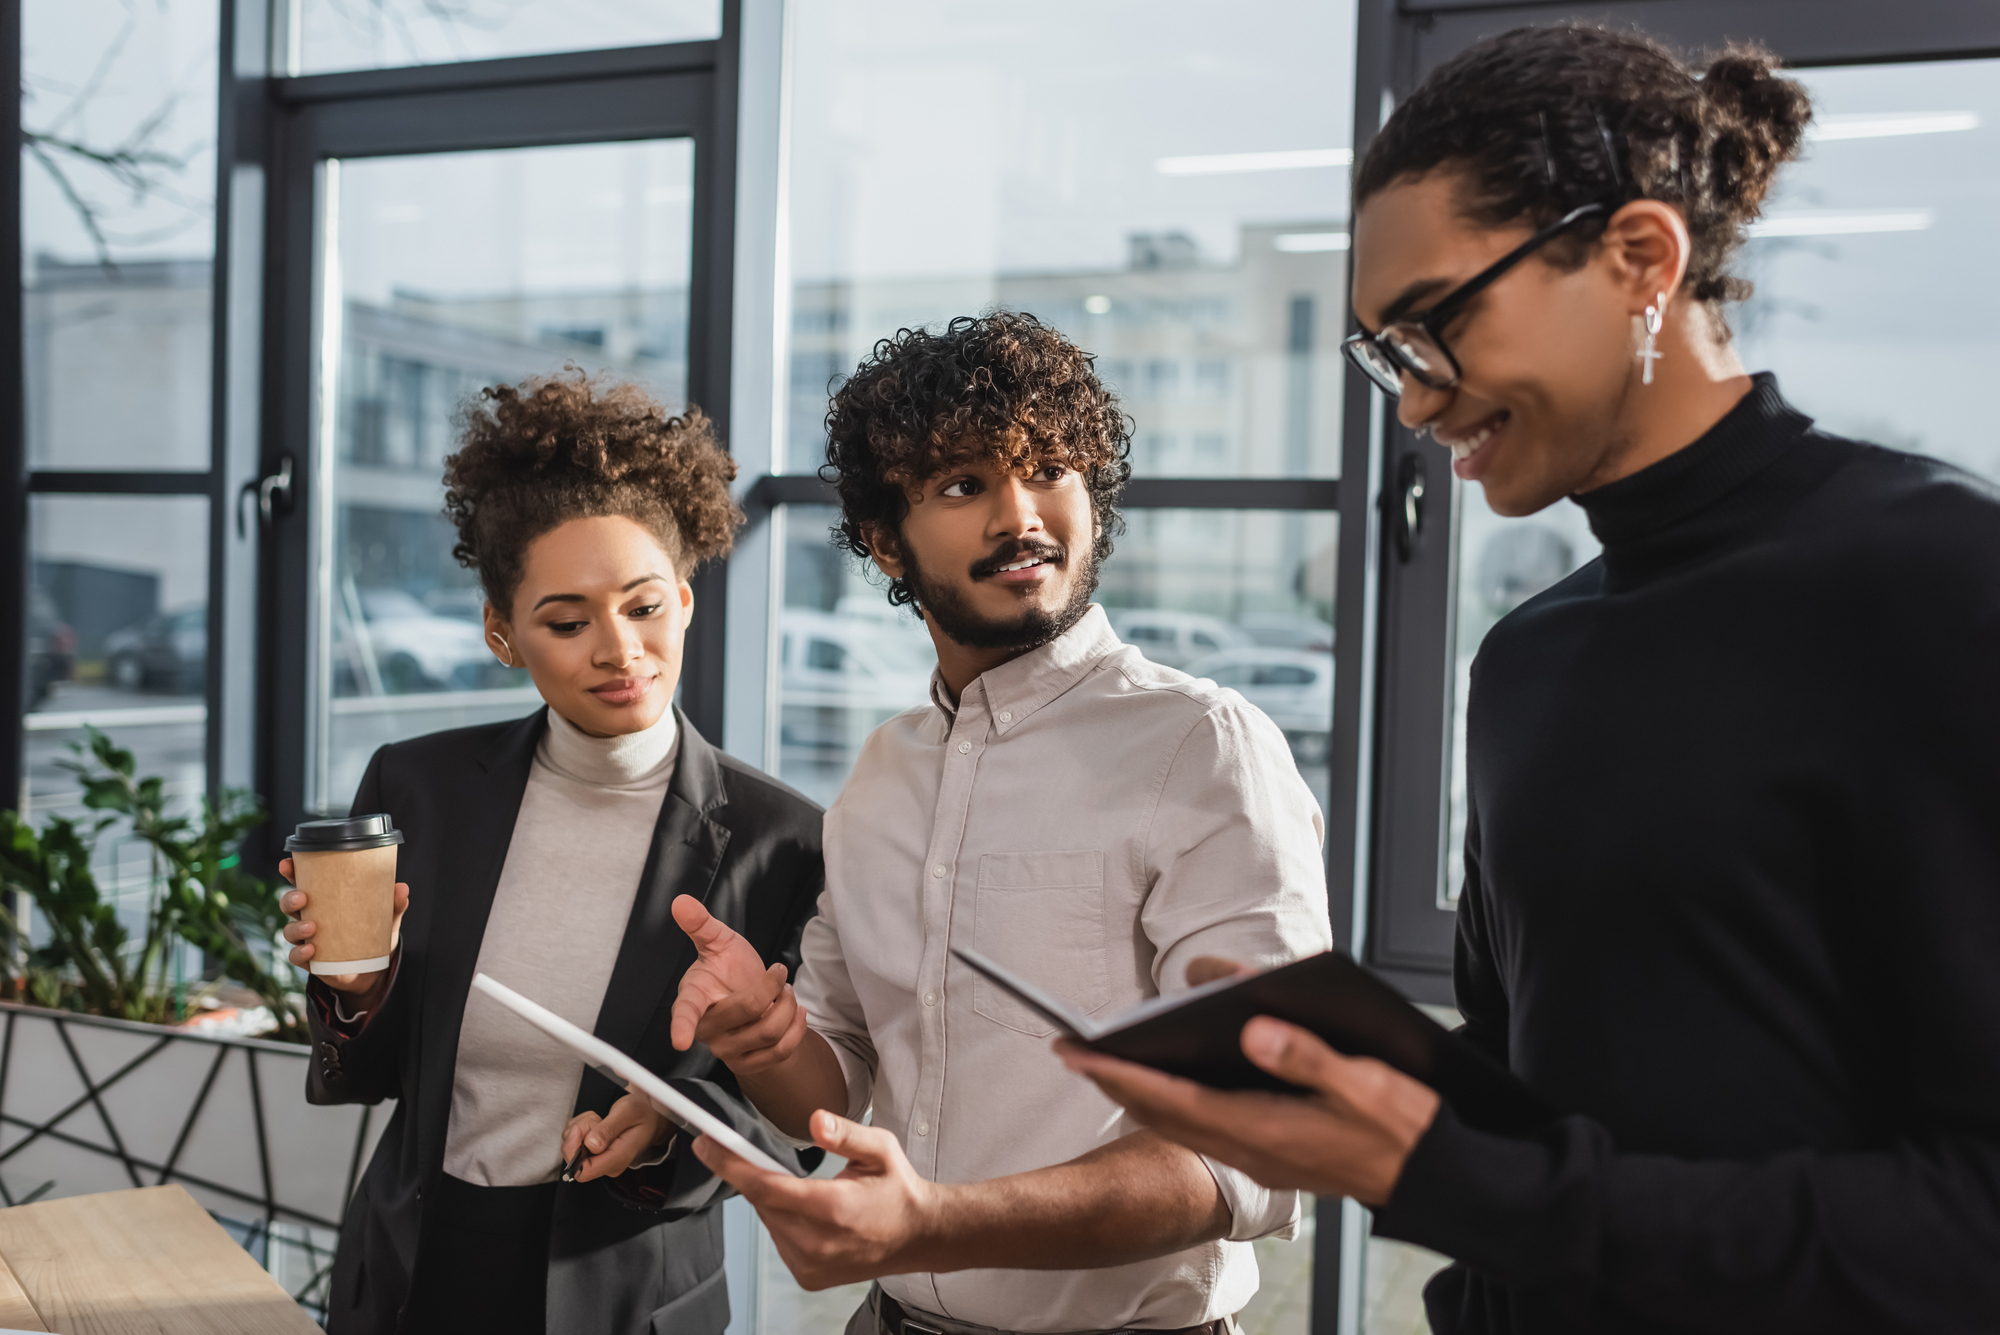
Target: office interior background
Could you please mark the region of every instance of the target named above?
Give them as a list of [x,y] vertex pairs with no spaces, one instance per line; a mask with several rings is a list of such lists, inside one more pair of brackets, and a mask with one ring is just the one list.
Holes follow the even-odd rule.
[[[2000,15],[1969,0],[1612,0],[1592,5],[1433,0],[395,0],[7,0],[0,60],[18,66],[20,155],[0,210],[21,280],[0,290],[0,398],[5,410],[0,620],[0,801],[34,820],[85,813],[69,745],[96,725],[187,808],[228,786],[255,789],[273,814],[243,856],[275,863],[271,830],[346,807],[370,752],[388,740],[527,713],[540,699],[482,647],[476,579],[452,561],[440,477],[458,403],[481,386],[575,366],[639,379],[670,406],[699,403],[733,449],[747,522],[734,556],[700,576],[682,704],[709,738],[827,803],[874,725],[925,698],[933,656],[926,633],[830,544],[821,421],[830,388],[883,336],[996,306],[1032,312],[1090,350],[1135,423],[1127,525],[1097,595],[1122,637],[1154,659],[1232,685],[1276,720],[1328,818],[1327,871],[1338,940],[1420,1002],[1448,1011],[1467,667],[1491,624],[1595,553],[1576,507],[1500,519],[1345,366],[1350,165],[1400,96],[1466,43],[1518,24],[1581,16],[1635,24],[1690,50],[1753,37],[1793,62],[1820,102],[1816,128],[1739,259],[1757,292],[1730,317],[1746,359],[1831,430],[1938,456],[2000,480],[2000,445],[1984,403],[2000,344],[1991,313],[2000,279]],[[0,1189],[7,1199],[180,1179],[313,1306],[342,1196],[313,1211],[287,1205],[275,1113],[202,1172],[133,1147],[197,1125],[196,1113],[105,1106],[117,1055],[78,1056],[62,1093],[27,1088],[12,1008],[0,1068]],[[1365,1211],[1322,1200],[1298,1242],[1258,1244],[1265,1279],[1246,1331],[1383,1334],[1424,1329],[1417,1290],[1442,1258],[1368,1238]],[[740,1203],[730,1205],[732,1333],[838,1330],[855,1294],[800,1294]],[[116,827],[97,842],[98,879],[137,922],[153,875],[145,846]]]

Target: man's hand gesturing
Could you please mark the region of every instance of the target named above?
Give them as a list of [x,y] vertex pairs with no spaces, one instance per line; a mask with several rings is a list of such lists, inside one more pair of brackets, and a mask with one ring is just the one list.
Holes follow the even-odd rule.
[[766,970],[756,948],[713,915],[693,896],[681,895],[671,904],[675,920],[694,942],[699,957],[683,976],[672,1014],[671,1040],[676,1050],[686,1050],[699,1039],[739,1076],[766,1071],[785,1062],[798,1048],[806,1033],[806,1014],[798,1004],[783,964],[773,964]]

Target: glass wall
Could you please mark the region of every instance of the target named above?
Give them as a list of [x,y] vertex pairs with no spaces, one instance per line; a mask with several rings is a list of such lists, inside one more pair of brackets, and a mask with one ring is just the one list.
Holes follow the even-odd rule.
[[[2000,293],[2000,259],[1985,242],[2000,226],[2000,204],[1989,184],[2000,171],[2000,61],[1982,60],[1793,71],[1813,91],[1817,117],[1803,158],[1786,167],[1735,268],[1755,284],[1751,299],[1728,312],[1746,369],[1775,371],[1786,397],[1827,431],[1947,460],[2000,481],[2000,441],[1989,428],[1984,369],[2000,361],[2000,338],[1973,294]],[[1440,893],[1455,900],[1463,876],[1465,704],[1470,664],[1485,633],[1499,617],[1595,556],[1599,549],[1578,506],[1565,502],[1530,518],[1499,519],[1486,508],[1482,489],[1455,483],[1460,510],[1454,747],[1449,795],[1449,863]]]
[[44,469],[203,469],[209,464],[218,8],[214,0],[26,0],[21,7],[23,53],[21,170],[28,465]]
[[[1282,0],[1247,24],[1239,7],[1200,2],[984,6],[952,0],[800,0],[791,7],[789,178],[777,472],[808,473],[824,461],[827,396],[882,337],[998,307],[1031,312],[1087,349],[1132,419],[1136,477],[1333,478],[1339,471],[1353,40],[1353,5]],[[1213,508],[1125,507],[1126,531],[1103,570],[1097,598],[1122,638],[1155,660],[1229,685],[1274,717],[1322,807],[1331,800],[1328,748],[1332,717],[1336,516],[1330,511],[1258,511],[1219,499]],[[880,580],[829,544],[832,508],[797,505],[780,509],[783,608],[772,646],[779,774],[822,803],[836,796],[867,733],[895,712],[926,703],[935,656],[921,621],[888,605]],[[1259,1243],[1264,1288],[1242,1319],[1250,1332],[1303,1332],[1310,1307],[1311,1243]],[[758,1325],[765,1332],[837,1328],[858,1300],[853,1293],[801,1295],[766,1247]]]
[[1979,60],[1800,71],[1816,100],[1816,125],[1804,160],[1787,167],[1740,266],[1757,291],[1732,317],[1750,370],[1775,370],[1788,397],[1825,430],[1942,458],[1992,478],[2000,478],[2000,445],[1984,390],[2000,344],[1989,310],[2000,289],[2000,258],[1989,243],[2000,223],[2000,199],[1992,186],[2000,167],[2000,61]]
[[[33,496],[30,511],[30,593],[26,647],[29,694],[20,812],[37,829],[51,816],[67,817],[89,827],[99,814],[84,808],[81,778],[64,766],[77,763],[90,724],[134,755],[137,776],[163,778],[170,812],[192,813],[206,790],[207,545],[209,504],[201,497]],[[143,938],[153,870],[151,847],[134,838],[122,822],[98,836],[92,871],[136,938]]]
[[275,7],[285,37],[284,66],[289,73],[306,74],[427,64],[707,39],[720,35],[721,0],[448,0],[279,0]]
[[436,730],[518,716],[541,702],[523,672],[502,667],[484,641],[479,581],[450,555],[457,536],[442,513],[444,460],[456,447],[457,413],[485,387],[574,368],[637,380],[673,411],[686,400],[693,153],[689,140],[644,142],[329,161],[324,171],[329,309],[324,397],[331,402],[328,507],[317,531],[326,573],[317,603],[315,809],[344,812],[370,755],[385,742]]
[[1353,4],[1282,0],[1245,24],[1241,8],[1205,0],[1123,0],[1080,7],[1041,0],[998,7],[949,0],[804,0],[796,6],[791,107],[789,399],[783,472],[818,464],[827,392],[881,336],[998,306],[1033,312],[1088,347],[1138,423],[1133,463],[1141,475],[1335,475],[1343,377],[1335,345],[1344,330]]

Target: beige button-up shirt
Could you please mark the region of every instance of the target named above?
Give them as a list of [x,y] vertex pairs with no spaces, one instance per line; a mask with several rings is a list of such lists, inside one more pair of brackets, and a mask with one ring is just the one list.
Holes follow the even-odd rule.
[[[1268,967],[1331,947],[1322,855],[1323,820],[1277,726],[1234,692],[1154,664],[1120,642],[1098,607],[1055,641],[980,676],[954,705],[938,681],[930,704],[890,719],[867,739],[853,774],[825,818],[826,891],[804,937],[798,993],[812,1027],[828,1040],[848,1081],[848,1112],[894,1132],[919,1173],[947,1184],[980,1180],[1066,1162],[1140,1127],[1050,1051],[1053,1027],[948,956],[949,945],[972,946],[1094,1013],[1110,1013],[1184,986],[1187,963],[1206,953]],[[1234,1219],[1230,1238],[1143,1262],[1090,1271],[977,1270],[884,1277],[883,1289],[906,1305],[967,1322],[1026,1332],[1190,1326],[1238,1312],[1255,1291],[1258,1274],[1249,1239],[1294,1231],[1300,1207],[1295,1193],[1267,1191],[1224,1165],[1209,1163]]]

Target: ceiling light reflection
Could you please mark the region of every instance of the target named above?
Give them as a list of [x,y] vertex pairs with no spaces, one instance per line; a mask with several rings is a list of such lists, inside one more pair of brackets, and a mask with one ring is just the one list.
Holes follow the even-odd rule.
[[1864,114],[1836,114],[1819,117],[1808,129],[1807,138],[1816,141],[1850,140],[1965,131],[1978,128],[1982,121],[1977,113],[1968,111]]
[[1776,214],[1750,224],[1747,231],[1752,238],[1824,236],[1921,231],[1931,228],[1935,221],[1934,211],[1928,208],[1890,211],[1835,210]]
[[1279,234],[1273,240],[1274,249],[1288,253],[1304,253],[1346,251],[1350,244],[1350,235],[1346,232],[1322,231]]
[[1352,149],[1330,148],[1168,157],[1156,159],[1156,169],[1161,175],[1182,176],[1291,170],[1349,166],[1353,161]]

